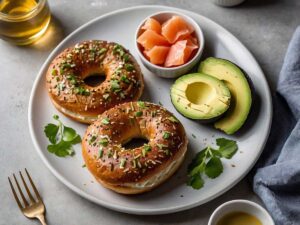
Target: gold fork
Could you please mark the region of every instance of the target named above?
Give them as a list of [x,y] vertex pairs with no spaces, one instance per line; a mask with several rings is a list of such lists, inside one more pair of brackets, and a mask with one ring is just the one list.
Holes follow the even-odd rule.
[[30,202],[28,203],[22,191],[15,175],[14,173],[13,176],[18,190],[23,202],[23,207],[22,205],[17,194],[13,185],[9,177],[8,178],[14,197],[20,209],[24,215],[28,218],[35,218],[39,219],[42,225],[47,225],[46,223],[44,213],[45,215],[45,207],[43,202],[40,196],[38,191],[35,186],[28,172],[25,167],[25,170],[26,173],[33,190],[34,190],[37,199],[34,199],[29,189],[21,172],[20,170],[19,173],[25,188],[30,200]]

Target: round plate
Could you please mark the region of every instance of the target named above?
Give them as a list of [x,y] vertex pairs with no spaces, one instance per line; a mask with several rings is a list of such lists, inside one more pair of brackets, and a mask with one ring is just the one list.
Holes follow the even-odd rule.
[[[79,195],[105,207],[119,211],[135,214],[164,214],[188,209],[200,205],[213,199],[225,192],[243,178],[255,163],[262,151],[268,136],[272,117],[272,107],[269,89],[263,73],[257,62],[241,42],[219,25],[205,17],[189,11],[162,6],[139,6],[116,11],[97,18],[79,28],[58,45],[48,58],[42,67],[37,77],[32,90],[29,106],[29,124],[31,136],[34,144],[43,161],[58,179]],[[96,182],[86,168],[82,168],[83,162],[80,145],[75,146],[76,153],[75,157],[59,158],[47,152],[48,141],[43,132],[44,126],[53,121],[52,116],[57,113],[66,125],[74,128],[79,134],[83,135],[87,126],[68,119],[56,111],[51,103],[45,88],[45,73],[49,64],[56,55],[66,48],[78,42],[90,39],[99,39],[117,42],[129,49],[137,59],[143,70],[146,85],[142,99],[156,103],[160,103],[178,117],[186,129],[189,139],[188,153],[184,163],[176,174],[172,178],[156,189],[148,193],[135,196],[120,195],[104,188]],[[239,133],[233,136],[228,136],[209,125],[202,125],[194,121],[185,118],[177,113],[170,100],[169,91],[174,80],[170,79],[159,78],[143,67],[137,56],[134,46],[134,35],[137,27],[147,16],[162,10],[171,10],[183,13],[193,18],[202,27],[206,40],[206,44],[203,57],[212,56],[229,59],[245,70],[252,80],[257,95],[250,117]],[[217,179],[205,179],[205,186],[199,190],[194,190],[186,185],[186,168],[194,155],[208,144],[214,144],[216,137],[226,137],[238,141],[239,150],[231,160],[223,160],[224,171]]]

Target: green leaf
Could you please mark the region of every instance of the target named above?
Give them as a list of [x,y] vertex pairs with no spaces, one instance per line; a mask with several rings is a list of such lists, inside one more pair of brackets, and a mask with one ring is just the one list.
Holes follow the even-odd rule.
[[70,142],[66,142],[62,140],[58,144],[48,145],[47,149],[48,149],[49,152],[53,153],[58,156],[60,157],[64,157],[69,155],[73,155],[74,153],[73,149],[72,148],[72,144]]
[[223,171],[223,166],[221,161],[220,158],[216,157],[212,157],[207,163],[205,169],[205,173],[208,177],[213,178],[215,178],[219,176]]
[[204,181],[201,176],[202,175],[198,174],[195,176],[189,177],[187,183],[187,185],[192,187],[193,188],[197,190],[201,189],[204,185]]
[[57,140],[57,132],[58,134],[59,127],[54,124],[50,123],[51,124],[46,125],[44,129],[44,132],[46,136],[52,144],[56,144]]
[[236,152],[237,152],[238,148],[236,141],[230,140],[223,138],[220,138],[216,139],[216,142],[219,147],[219,151],[223,157],[227,159],[231,159]]
[[81,142],[81,138],[77,133],[77,135],[71,142],[72,146],[73,145],[77,144]]
[[67,127],[65,126],[63,129],[63,140],[67,142],[72,141],[75,137],[76,139],[77,134],[76,132],[73,128]]
[[223,167],[222,162],[220,158],[224,157],[230,159],[236,152],[238,148],[235,141],[224,139],[226,138],[220,138],[216,140],[219,149],[214,149],[208,146],[197,153],[188,167],[188,185],[193,187],[195,189],[199,189],[204,186],[204,181],[201,176],[202,173],[204,173],[210,178],[215,178],[219,176],[223,171]]
[[59,116],[57,115],[53,115],[53,119],[58,120],[59,120]]
[[206,164],[205,165],[205,161],[202,161],[202,163],[195,167],[189,172],[189,176],[196,176],[194,175],[199,174],[203,172],[204,172]]
[[188,171],[189,173],[195,168],[193,167],[197,167],[200,163],[201,164],[206,154],[206,150],[208,148],[206,148],[204,149],[203,149],[195,155],[195,156],[192,161],[189,165],[188,167]]
[[59,116],[55,115],[54,114],[53,119],[57,120],[58,124],[57,125],[53,124],[49,124],[45,127],[44,131],[46,135],[51,143],[51,144],[47,146],[47,150],[51,153],[52,153],[60,157],[64,157],[70,155],[74,155],[74,150],[72,146],[76,144],[81,142],[81,138],[76,132],[74,129],[63,125],[61,121],[59,120]]
[[223,157],[219,150],[217,150],[210,148],[210,152],[211,152],[213,156],[221,158]]

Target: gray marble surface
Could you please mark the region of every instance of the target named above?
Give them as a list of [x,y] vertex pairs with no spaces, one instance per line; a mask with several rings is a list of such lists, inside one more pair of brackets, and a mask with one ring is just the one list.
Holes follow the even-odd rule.
[[0,82],[1,86],[0,91],[1,100],[0,105],[0,141],[1,145],[0,158],[0,225],[31,224],[38,224],[38,222],[26,219],[20,212],[12,197],[7,180],[7,176],[25,167],[29,169],[44,199],[47,209],[48,224],[67,225],[111,224],[116,225],[127,224],[189,224],[206,225],[211,212],[220,204],[231,199],[241,198],[261,202],[253,193],[247,177],[225,194],[205,205],[179,213],[159,216],[139,216],[123,214],[109,210],[94,204],[80,197],[71,191],[56,179],[44,165],[34,149],[28,130],[27,111],[30,92],[33,82],[40,67],[51,51],[63,38],[79,26],[100,15],[118,9],[143,4],[159,4],[177,7],[190,10],[208,17],[225,27],[235,35],[247,46],[257,59],[265,73],[272,89],[274,90],[285,52],[290,38],[296,26],[300,24],[300,0],[248,0],[237,8],[221,8],[214,5],[208,0],[72,0],[49,0],[53,17],[52,24],[46,35],[34,45],[27,47],[16,47],[0,40]]

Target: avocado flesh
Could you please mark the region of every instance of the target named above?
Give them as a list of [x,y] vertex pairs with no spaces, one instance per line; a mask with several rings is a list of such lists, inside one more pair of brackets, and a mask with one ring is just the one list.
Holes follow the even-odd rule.
[[191,119],[204,120],[209,120],[218,117],[224,113],[229,108],[231,95],[229,90],[223,82],[209,75],[204,74],[200,73],[194,73],[192,74],[185,75],[177,79],[171,88],[171,99],[174,106],[177,110],[179,112],[184,116]]
[[226,134],[232,134],[239,130],[245,122],[249,114],[252,102],[251,91],[249,84],[245,75],[240,68],[231,62],[227,60],[215,58],[211,57],[212,58],[208,58],[200,64],[198,71],[204,73],[208,74],[217,78],[221,80],[226,84],[230,91],[231,95],[231,103],[230,107],[222,119],[218,120],[214,125],[217,129],[223,130]]

